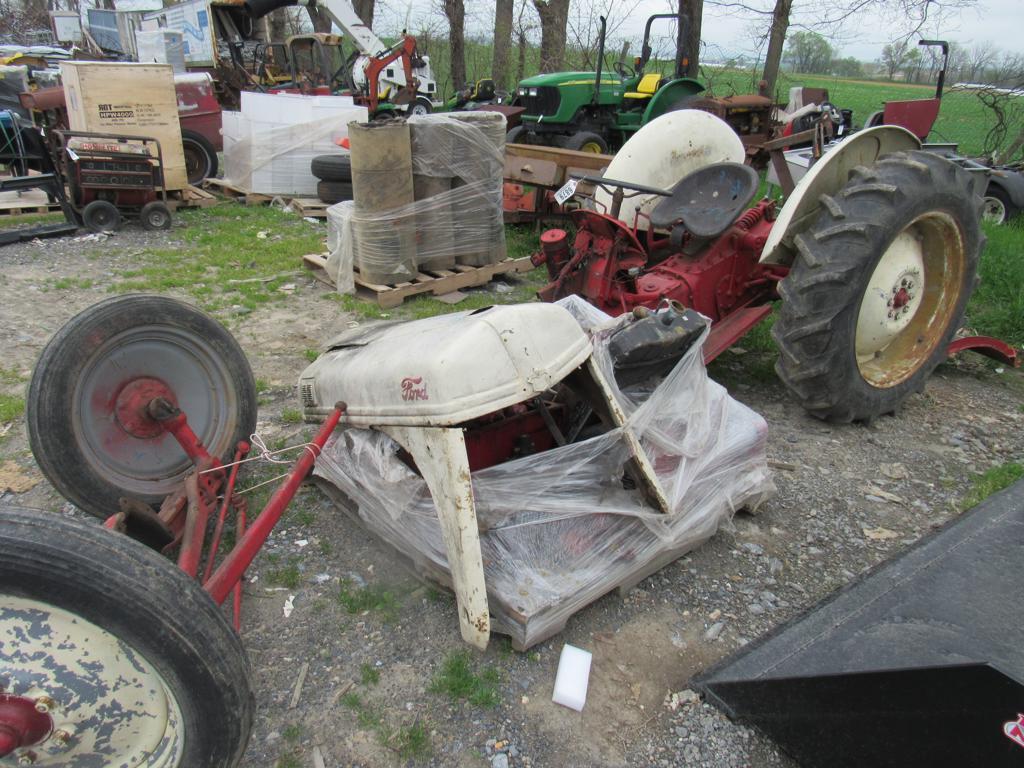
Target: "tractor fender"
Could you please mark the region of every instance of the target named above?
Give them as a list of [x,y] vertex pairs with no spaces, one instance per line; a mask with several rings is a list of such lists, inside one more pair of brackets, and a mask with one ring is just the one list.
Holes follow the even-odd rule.
[[895,152],[921,149],[921,141],[909,131],[899,126],[879,126],[861,131],[834,145],[810,169],[797,185],[785,202],[768,236],[760,258],[760,263],[791,265],[795,255],[794,237],[809,227],[817,218],[823,195],[832,196],[839,192],[847,182],[852,170],[859,166],[872,166],[879,157]]
[[682,103],[705,90],[704,86],[696,80],[691,78],[681,78],[670,81],[657,90],[650,100],[645,110],[642,120],[643,125],[668,112],[682,108]]
[[1006,169],[993,169],[989,178],[989,186],[996,186],[1002,190],[1007,194],[1014,205],[1019,209],[1024,209],[1024,173]]

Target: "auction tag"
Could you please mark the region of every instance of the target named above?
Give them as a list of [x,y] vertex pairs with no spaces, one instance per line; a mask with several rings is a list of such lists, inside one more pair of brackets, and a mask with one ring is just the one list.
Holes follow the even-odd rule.
[[557,204],[562,205],[574,195],[579,182],[577,179],[571,179],[555,193],[554,198]]

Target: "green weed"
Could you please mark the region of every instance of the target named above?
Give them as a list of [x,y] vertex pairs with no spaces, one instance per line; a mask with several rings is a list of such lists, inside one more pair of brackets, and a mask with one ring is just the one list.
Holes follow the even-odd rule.
[[311,348],[304,349],[304,356],[308,361],[312,362],[316,360],[319,356],[319,351],[315,349]]
[[980,259],[979,270],[980,282],[973,294],[967,309],[967,320],[972,329],[981,334],[999,337],[1017,347],[1024,346],[1024,259],[1021,254],[1024,249],[1024,226],[998,226],[985,224],[984,229],[988,241]]
[[499,674],[495,668],[488,667],[478,674],[473,670],[468,651],[457,651],[448,655],[433,680],[429,689],[431,692],[445,695],[453,701],[466,700],[473,705],[483,707],[495,707],[499,700],[498,688]]
[[381,745],[397,753],[398,757],[404,761],[416,761],[424,759],[432,753],[432,747],[426,727],[417,721],[409,725],[402,725],[394,729],[379,711],[363,701],[359,694],[351,692],[342,697],[341,704],[355,713],[360,728],[374,732]]
[[300,410],[293,408],[287,408],[282,411],[281,418],[284,423],[293,424],[302,422],[303,418],[302,412]]
[[380,679],[380,672],[372,664],[365,663],[360,666],[360,678],[363,685],[370,686],[376,685]]
[[373,585],[355,589],[349,581],[343,581],[339,588],[337,599],[349,614],[360,614],[366,612],[375,612],[381,614],[385,621],[392,621],[397,614],[398,602],[396,595],[391,591],[381,586]]
[[291,560],[285,564],[268,570],[266,577],[268,583],[275,586],[285,587],[289,589],[295,589],[301,584],[301,573],[295,561]]
[[0,423],[10,422],[19,417],[24,413],[25,407],[25,402],[23,398],[4,394],[0,394]]
[[293,753],[289,753],[279,757],[275,765],[275,768],[304,768],[303,764],[299,756]]
[[291,724],[282,729],[282,737],[289,742],[296,742],[302,737],[303,731],[302,727],[297,724]]
[[993,494],[1009,486],[1024,476],[1024,465],[1017,463],[1007,463],[992,468],[981,474],[975,476],[972,480],[971,487],[960,503],[961,511],[972,508]]

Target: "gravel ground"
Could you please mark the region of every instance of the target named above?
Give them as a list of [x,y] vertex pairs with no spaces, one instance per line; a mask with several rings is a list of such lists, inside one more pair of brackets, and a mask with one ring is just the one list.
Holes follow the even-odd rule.
[[[831,426],[807,417],[768,370],[766,353],[726,354],[711,371],[736,397],[766,417],[770,427],[769,452],[779,493],[754,516],[741,513],[710,542],[649,578],[624,598],[608,595],[575,616],[561,635],[519,654],[497,636],[486,653],[469,655],[469,666],[485,681],[494,674],[495,706],[476,705],[431,690],[445,659],[462,650],[453,598],[418,582],[389,550],[353,524],[315,487],[302,491],[253,567],[246,590],[243,637],[252,661],[258,715],[244,765],[250,768],[329,766],[658,766],[794,766],[768,739],[729,720],[687,692],[691,676],[810,606],[955,515],[974,474],[1024,455],[1024,378],[1019,371],[1000,371],[975,357],[941,366],[924,395],[913,396],[898,416],[880,419],[870,426]],[[4,366],[25,379],[44,343],[72,314],[107,295],[103,285],[141,249],[166,244],[165,236],[128,229],[106,244],[61,240],[0,250],[0,338],[6,352]],[[298,407],[293,384],[307,360],[302,355],[354,321],[332,302],[314,301],[326,288],[303,276],[292,294],[243,318],[225,315],[264,386],[259,429],[266,439],[300,443],[309,428],[285,422],[284,411]],[[559,654],[565,642],[594,652],[587,707],[579,714],[549,702]],[[2,501],[74,514],[38,474],[19,418],[0,440],[0,460],[11,460],[38,484],[23,494],[5,493]],[[66,277],[90,282],[88,287],[56,287]],[[3,384],[8,395],[22,391],[23,381]]]

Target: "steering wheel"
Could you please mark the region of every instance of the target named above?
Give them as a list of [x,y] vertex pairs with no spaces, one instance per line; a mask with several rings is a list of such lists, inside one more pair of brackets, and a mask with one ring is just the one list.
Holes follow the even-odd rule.
[[620,61],[616,61],[613,66],[614,71],[623,79],[627,79],[635,77],[635,70],[631,67]]

